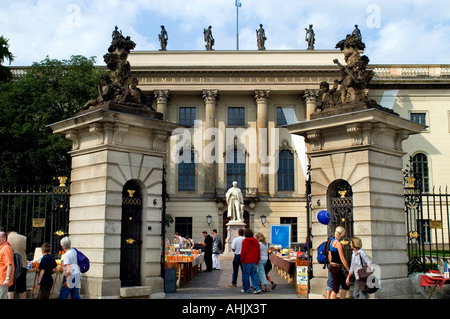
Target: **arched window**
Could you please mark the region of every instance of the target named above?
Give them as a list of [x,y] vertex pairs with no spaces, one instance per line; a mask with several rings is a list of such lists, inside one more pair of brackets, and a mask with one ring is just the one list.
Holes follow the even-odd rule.
[[294,156],[292,152],[288,150],[284,150],[279,153],[278,181],[278,191],[294,191],[295,187],[294,182]]
[[426,155],[422,153],[419,153],[413,156],[413,162],[414,172],[415,174],[418,178],[419,188],[420,188],[422,192],[429,192],[429,176],[428,159]]
[[180,156],[180,161],[178,165],[178,191],[195,191],[195,169],[194,152],[191,153],[190,161],[184,161],[183,156],[183,150],[182,148],[179,154]]

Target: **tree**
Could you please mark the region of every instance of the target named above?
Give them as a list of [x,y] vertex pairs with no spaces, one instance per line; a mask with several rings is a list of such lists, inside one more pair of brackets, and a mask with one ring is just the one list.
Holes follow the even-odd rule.
[[13,54],[9,51],[9,39],[4,38],[4,36],[0,36],[0,83],[2,82],[6,82],[12,79],[12,74],[9,68],[5,67],[2,64],[6,61],[4,60],[8,60],[10,65],[12,61],[13,62],[14,58]]
[[94,66],[95,57],[72,56],[70,60],[53,60],[48,57],[39,63],[34,63],[24,76],[20,80],[8,82],[0,86],[0,159],[2,166],[0,173],[0,185],[22,185],[27,186],[50,185],[55,176],[61,174],[68,174],[70,169],[70,157],[67,152],[71,150],[71,143],[62,136],[53,134],[48,125],[72,117],[88,100],[97,97],[96,86],[102,71]]

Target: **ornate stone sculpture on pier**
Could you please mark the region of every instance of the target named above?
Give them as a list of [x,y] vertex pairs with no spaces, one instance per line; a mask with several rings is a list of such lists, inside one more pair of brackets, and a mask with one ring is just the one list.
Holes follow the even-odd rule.
[[[374,75],[373,71],[368,69],[369,59],[366,55],[361,55],[361,51],[365,50],[365,45],[362,41],[361,33],[356,24],[352,33],[347,35],[345,39],[339,41],[336,45],[344,54],[344,59],[345,65],[341,63],[337,58],[332,61],[340,68],[341,75],[341,79],[335,80],[333,88],[330,90],[328,82],[321,82],[320,87],[323,93],[321,102],[319,102],[317,107],[310,117],[312,119],[370,108],[378,108],[393,113],[393,111],[379,105],[373,100],[367,99],[368,85]],[[337,90],[338,83],[339,85],[340,96],[336,98],[333,93]]]
[[162,118],[162,114],[157,113],[152,107],[153,99],[151,96],[147,96],[137,87],[139,82],[136,78],[131,78],[131,69],[130,64],[127,59],[130,51],[134,49],[136,45],[128,36],[125,38],[116,26],[112,34],[112,41],[107,54],[104,55],[104,61],[111,73],[101,75],[98,85],[98,98],[90,100],[82,107],[80,113],[95,108],[114,108],[118,110],[128,111],[158,118]]

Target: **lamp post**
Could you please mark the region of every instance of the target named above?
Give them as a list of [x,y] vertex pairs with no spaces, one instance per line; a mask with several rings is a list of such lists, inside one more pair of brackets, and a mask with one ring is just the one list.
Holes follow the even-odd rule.
[[209,227],[212,221],[212,216],[208,215],[207,217],[206,215],[206,219],[207,221]]

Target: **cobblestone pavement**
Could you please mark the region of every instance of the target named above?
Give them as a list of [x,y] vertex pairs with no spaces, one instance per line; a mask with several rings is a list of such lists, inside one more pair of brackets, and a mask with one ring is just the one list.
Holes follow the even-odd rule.
[[201,271],[173,293],[166,293],[166,299],[256,299],[260,298],[269,299],[306,299],[306,295],[297,295],[294,285],[290,284],[273,269],[268,274],[277,286],[272,290],[269,285],[270,292],[261,292],[260,294],[246,293],[241,293],[242,285],[242,272],[239,273],[237,287],[227,287],[231,283],[232,271],[232,257],[221,256],[220,265],[221,263],[221,270],[214,270],[211,272],[205,272],[205,267],[204,263]]

